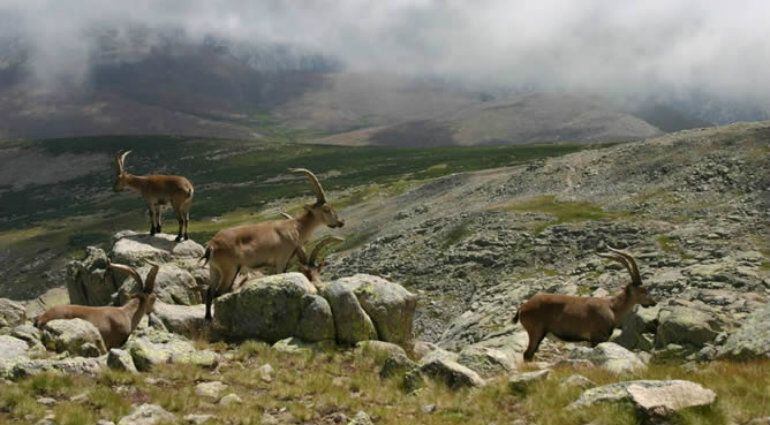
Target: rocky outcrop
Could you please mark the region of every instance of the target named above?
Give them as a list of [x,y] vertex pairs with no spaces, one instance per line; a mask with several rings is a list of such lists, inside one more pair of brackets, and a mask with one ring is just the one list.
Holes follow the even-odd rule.
[[322,295],[328,300],[333,312],[337,338],[340,342],[354,344],[359,341],[373,339],[405,345],[412,341],[412,326],[417,300],[415,296],[401,286],[378,277],[364,274],[358,274],[344,278],[332,282],[323,289]]
[[452,389],[457,389],[469,387],[479,387],[484,385],[485,381],[474,371],[452,360],[439,358],[423,364],[420,369],[423,374],[446,385]]
[[176,416],[157,405],[153,404],[141,404],[143,405],[134,406],[129,414],[120,419],[117,425],[151,425],[173,423],[177,422]]
[[[156,286],[155,293],[158,300],[169,304],[192,305],[199,304],[203,302],[202,290],[200,289],[196,280],[190,272],[173,263],[169,263],[160,265],[156,279]],[[119,285],[118,298],[118,304],[124,304],[134,294],[140,291],[138,283],[131,277],[125,276]],[[139,267],[137,267],[137,271],[144,280],[151,268],[150,264]]]
[[89,357],[95,357],[106,354],[107,350],[98,329],[91,323],[82,319],[70,319],[68,320],[54,320],[47,322],[43,328],[42,337],[42,342],[48,349],[60,352],[67,352],[71,354]]
[[121,231],[114,236],[115,241],[110,252],[110,258],[115,262],[135,266],[142,266],[149,262],[164,263],[175,260],[198,259],[204,254],[205,249],[199,244],[192,240],[180,242],[175,242],[175,235],[165,234],[160,233],[153,236],[148,234],[129,231]]
[[334,325],[331,309],[325,299],[313,294],[315,289],[302,273],[288,273],[259,278],[246,282],[238,292],[225,295],[218,298],[214,306],[214,317],[217,325],[225,336],[236,339],[260,339],[272,343],[287,338],[295,336],[307,341],[322,341],[334,338]]
[[215,367],[219,361],[219,355],[209,350],[197,350],[190,341],[180,336],[166,332],[152,329],[147,329],[137,334],[133,335],[125,345],[125,350],[129,352],[137,369],[141,371],[151,370],[153,366],[160,364],[191,364],[209,368]]
[[583,392],[579,398],[572,404],[570,408],[579,408],[593,405],[597,403],[607,402],[630,401],[643,413],[648,416],[665,416],[683,409],[691,407],[711,405],[717,397],[713,391],[693,382],[681,380],[668,380],[664,381],[648,380],[640,380],[636,381],[625,381],[589,389]]
[[709,313],[694,308],[682,306],[662,307],[658,316],[658,325],[655,340],[655,348],[665,348],[669,343],[698,349],[713,341],[722,329],[722,323]]
[[156,281],[156,292],[158,299],[166,303],[191,305],[202,302],[201,284],[206,284],[206,274],[196,260],[204,253],[203,247],[193,241],[176,243],[171,235],[160,234],[153,236],[124,231],[113,236],[115,241],[109,254],[100,248],[88,247],[84,259],[70,262],[67,267],[67,288],[71,303],[85,305],[103,305],[122,304],[137,290],[135,281],[126,275],[106,270],[109,262],[125,264],[135,267],[141,276],[145,277],[150,268],[149,262],[157,263],[161,265]]
[[23,323],[26,319],[25,308],[22,304],[5,298],[0,298],[0,329],[10,327],[14,327]]
[[646,368],[645,363],[636,354],[617,344],[612,342],[599,343],[596,347],[591,348],[585,347],[575,347],[570,354],[570,359],[575,360],[586,360],[597,366],[615,374],[625,374],[640,371]]
[[6,378],[11,376],[14,367],[18,364],[29,360],[28,351],[28,346],[26,342],[20,339],[7,335],[0,335],[0,378]]
[[729,359],[746,360],[753,359],[770,358],[770,304],[767,304],[761,309],[754,312],[744,321],[742,326],[728,337],[723,346],[719,348],[718,357]]
[[195,338],[202,335],[205,331],[207,325],[204,319],[205,309],[204,304],[192,305],[193,306],[168,304],[161,301],[156,301],[152,315],[159,320],[168,331],[182,335],[189,338]]
[[516,394],[523,395],[527,393],[534,384],[546,380],[551,372],[547,369],[537,371],[518,373],[511,376],[508,380],[508,386],[511,391]]
[[215,302],[214,316],[218,330],[226,337],[234,339],[258,339],[273,342],[294,337],[310,342],[334,340],[341,343],[353,345],[362,341],[377,340],[404,345],[411,341],[411,328],[416,302],[415,297],[399,285],[368,275],[358,275],[329,283],[318,296],[315,289],[305,276],[299,273],[287,273],[254,279],[245,283],[239,291],[219,297]]

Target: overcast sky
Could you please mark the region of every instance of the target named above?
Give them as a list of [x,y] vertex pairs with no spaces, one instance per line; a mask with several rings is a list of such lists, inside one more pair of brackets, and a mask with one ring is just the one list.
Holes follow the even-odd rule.
[[304,0],[281,1],[261,0],[0,0],[0,35],[19,34],[34,48],[31,59],[39,78],[61,75],[86,75],[91,41],[83,34],[95,25],[123,27],[132,23],[157,28],[183,28],[193,39],[210,34],[246,41],[292,43],[335,56],[353,70],[383,70],[401,73],[443,75],[470,81],[623,94],[654,93],[670,95],[694,89],[733,98],[751,97],[763,100],[770,99],[770,80],[766,77],[770,61],[770,1],[758,0],[654,0],[634,1],[612,0],[534,0],[402,1]]

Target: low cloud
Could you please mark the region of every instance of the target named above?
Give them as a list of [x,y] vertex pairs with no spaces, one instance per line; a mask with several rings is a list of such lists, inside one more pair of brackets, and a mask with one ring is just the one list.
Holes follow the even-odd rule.
[[440,76],[476,84],[592,92],[621,97],[674,98],[690,96],[695,92],[727,99],[746,99],[758,102],[770,101],[770,82],[764,75],[770,64],[770,30],[766,20],[770,13],[770,3],[759,0],[716,1],[676,0],[621,1],[616,0],[556,1],[483,0],[479,1],[425,0],[364,1],[342,0],[263,1],[243,0],[185,0],[116,2],[96,0],[5,0],[0,6],[0,40],[22,39],[28,46],[33,73],[41,81],[86,79],[98,28],[109,28],[124,31],[134,26],[181,32],[193,40],[211,35],[241,42],[287,44],[335,57],[353,71],[384,71],[402,74]]

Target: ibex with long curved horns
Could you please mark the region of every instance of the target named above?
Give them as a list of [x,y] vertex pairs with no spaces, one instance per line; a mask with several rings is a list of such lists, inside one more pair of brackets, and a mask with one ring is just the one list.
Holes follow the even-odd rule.
[[551,333],[565,341],[588,341],[594,346],[609,339],[613,331],[636,304],[650,306],[656,304],[642,284],[638,267],[634,259],[630,254],[610,247],[611,253],[598,255],[621,263],[628,271],[631,277],[631,282],[627,284],[622,292],[613,297],[584,297],[539,293],[521,305],[513,320],[514,324],[519,319],[529,336],[529,343],[524,355],[524,360],[531,360],[546,334]]
[[319,226],[325,225],[333,229],[344,226],[344,221],[338,218],[336,211],[327,201],[325,193],[316,176],[306,168],[290,169],[291,172],[304,174],[308,179],[316,195],[316,203],[305,205],[302,213],[290,219],[268,221],[256,224],[240,226],[221,230],[208,242],[203,258],[210,263],[210,281],[206,296],[206,320],[211,320],[211,305],[214,298],[231,291],[237,275],[242,267],[255,268],[271,266],[279,272],[284,272],[297,247],[302,247]]
[[105,344],[108,349],[122,346],[137,326],[144,315],[148,314],[153,311],[156,296],[153,292],[159,266],[153,265],[144,281],[136,270],[126,265],[111,263],[108,267],[113,270],[118,270],[129,274],[138,283],[140,291],[136,294],[124,305],[120,307],[106,306],[98,307],[75,305],[59,305],[53,307],[35,319],[35,327],[42,327],[51,320],[79,318],[92,323],[98,330]]
[[194,189],[192,184],[186,177],[171,175],[154,175],[136,176],[125,171],[124,163],[126,157],[130,151],[120,152],[115,157],[117,175],[113,190],[117,192],[122,191],[126,186],[139,192],[147,204],[151,218],[150,235],[161,232],[161,207],[170,204],[174,211],[179,224],[178,234],[176,238],[177,242],[188,239],[189,212],[191,207]]
[[342,242],[344,239],[340,237],[328,235],[317,242],[309,256],[305,252],[304,248],[298,248],[296,252],[299,262],[299,271],[304,274],[313,285],[317,288],[323,284],[320,276],[322,269],[328,264],[324,261],[318,261],[318,256],[323,249],[328,245]]

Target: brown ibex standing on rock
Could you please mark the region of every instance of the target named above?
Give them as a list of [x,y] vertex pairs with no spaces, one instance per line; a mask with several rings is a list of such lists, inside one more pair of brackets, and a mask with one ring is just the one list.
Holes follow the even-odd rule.
[[35,326],[40,328],[50,321],[60,319],[73,319],[77,318],[85,320],[93,324],[98,330],[105,344],[108,349],[122,346],[137,326],[144,315],[148,314],[153,311],[156,296],[153,292],[159,266],[153,265],[144,281],[135,269],[125,265],[111,263],[107,266],[112,269],[127,272],[139,285],[140,291],[136,294],[124,305],[120,307],[105,306],[101,307],[74,305],[59,305],[53,307],[35,319]]
[[136,176],[125,171],[124,162],[130,151],[120,152],[115,157],[117,172],[114,188],[116,192],[122,191],[125,187],[129,187],[141,193],[148,207],[151,218],[151,225],[150,234],[154,235],[161,232],[161,208],[165,205],[170,204],[176,215],[179,225],[179,230],[176,238],[177,242],[188,239],[189,212],[191,207],[194,189],[192,184],[186,177],[171,175],[154,175]]
[[613,248],[609,248],[612,253],[598,255],[622,263],[631,275],[631,281],[622,292],[613,297],[584,297],[539,293],[521,305],[513,320],[514,324],[519,319],[529,336],[529,343],[524,355],[524,360],[531,360],[546,334],[550,333],[565,341],[588,341],[594,346],[609,339],[613,331],[637,303],[645,307],[655,305],[655,302],[643,286],[637,264],[630,254]]
[[206,307],[205,320],[211,320],[211,305],[214,298],[231,291],[237,275],[242,267],[255,268],[274,266],[277,272],[285,271],[289,261],[298,247],[302,247],[318,227],[324,225],[333,228],[343,227],[344,222],[338,218],[337,213],[327,201],[325,193],[316,176],[309,170],[301,168],[289,171],[306,175],[310,182],[316,195],[316,203],[304,205],[304,211],[297,216],[290,219],[268,221],[256,224],[240,226],[221,230],[208,242],[203,259],[210,263],[210,281],[206,296]]

